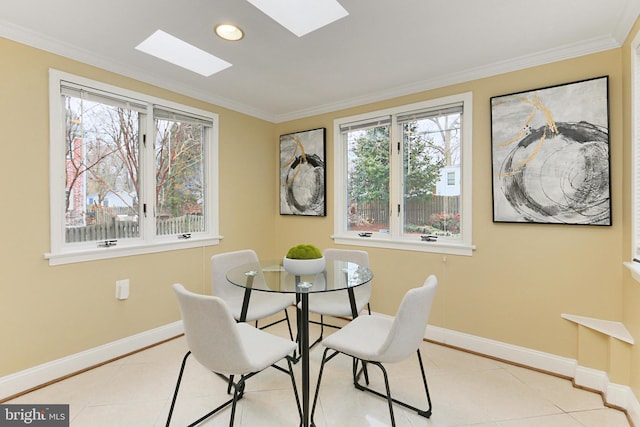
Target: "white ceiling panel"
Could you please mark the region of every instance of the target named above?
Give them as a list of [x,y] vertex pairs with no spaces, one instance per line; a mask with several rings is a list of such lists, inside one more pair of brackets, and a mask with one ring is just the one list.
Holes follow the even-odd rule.
[[[0,36],[5,37],[270,121],[278,122],[564,59],[621,46],[640,11],[640,0],[394,0],[339,0],[347,15],[299,37],[245,0],[193,0],[180,2],[165,0],[111,0],[107,2],[68,0],[3,0],[0,4]],[[234,65],[208,77],[202,76],[137,50],[136,46],[158,29]],[[245,37],[237,42],[224,41],[213,34],[214,26],[226,22],[237,24],[245,31]]]

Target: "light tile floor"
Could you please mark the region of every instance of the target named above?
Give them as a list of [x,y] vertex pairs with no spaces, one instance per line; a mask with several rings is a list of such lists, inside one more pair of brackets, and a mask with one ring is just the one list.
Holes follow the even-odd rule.
[[[603,406],[601,395],[573,387],[570,381],[431,343],[424,342],[421,348],[433,404],[433,414],[429,420],[398,406],[394,407],[397,425],[409,427],[425,426],[528,427],[606,427],[630,426],[624,412]],[[181,361],[187,349],[185,339],[180,337],[170,341],[53,384],[4,403],[70,404],[71,427],[118,427],[164,426]],[[376,396],[358,391],[351,385],[351,360],[340,354],[326,365],[315,419],[317,427],[379,427],[391,425],[386,402]],[[290,381],[287,375],[273,369],[268,369],[248,381],[245,396],[238,405],[235,425],[241,427],[270,427],[297,426],[299,421]],[[202,368],[193,358],[189,359],[171,426],[184,426],[204,414],[227,398],[226,385],[221,379]],[[393,391],[416,406],[425,407],[417,360],[412,358],[405,362],[387,366]],[[323,350],[319,344],[311,351],[311,384],[314,391]],[[200,425],[209,427],[228,425],[230,410],[225,410]],[[369,370],[372,384],[380,384],[377,367]],[[286,335],[284,327],[277,326],[268,330],[277,334]]]

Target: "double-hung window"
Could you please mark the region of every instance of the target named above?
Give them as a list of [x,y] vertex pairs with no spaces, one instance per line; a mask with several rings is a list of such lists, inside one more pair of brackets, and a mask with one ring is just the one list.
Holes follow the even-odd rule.
[[50,70],[50,191],[51,213],[51,252],[46,255],[52,265],[214,244],[218,242],[217,163],[217,115],[204,111],[53,70]]
[[451,254],[472,255],[471,180],[471,161],[472,97],[471,92],[448,97],[334,120],[334,139],[336,166],[334,239],[337,243]]

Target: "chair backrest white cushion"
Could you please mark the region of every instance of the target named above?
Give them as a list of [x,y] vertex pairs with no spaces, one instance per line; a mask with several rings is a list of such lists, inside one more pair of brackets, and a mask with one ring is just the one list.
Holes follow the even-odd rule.
[[239,250],[241,251],[230,252],[213,255],[211,259],[211,278],[212,294],[224,299],[233,298],[241,298],[244,294],[244,289],[229,283],[226,277],[229,270],[244,264],[254,262],[259,262],[256,252],[252,250]]
[[398,362],[404,360],[417,350],[423,341],[426,327],[437,288],[437,279],[434,275],[430,275],[425,281],[422,287],[409,290],[405,295],[400,305],[388,336],[380,351],[380,357],[376,359],[381,362]]
[[177,297],[183,321],[184,331],[188,347],[196,359],[209,370],[223,374],[239,374],[246,373],[251,365],[242,345],[235,320],[224,301],[218,297],[198,294],[188,291],[180,284],[174,284],[173,289]]
[[[326,260],[338,260],[350,262],[369,267],[369,261],[368,252],[360,250],[326,248],[323,252],[323,254]],[[371,295],[371,287],[372,281],[357,287],[353,290],[357,300],[368,303]]]
[[328,260],[341,260],[345,261],[352,262],[362,265],[369,266],[368,252],[360,250],[338,249],[328,248],[323,251],[324,257]]

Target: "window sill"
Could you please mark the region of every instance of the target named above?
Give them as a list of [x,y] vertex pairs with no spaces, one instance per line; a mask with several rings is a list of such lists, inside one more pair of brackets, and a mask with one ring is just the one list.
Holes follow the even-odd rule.
[[629,262],[624,262],[624,266],[626,266],[631,272],[632,276],[636,281],[640,283],[640,263],[639,263],[631,261]]
[[130,256],[147,254],[200,247],[215,245],[219,244],[222,236],[211,237],[198,239],[193,238],[186,241],[172,242],[162,242],[151,244],[113,246],[108,248],[85,249],[77,251],[71,251],[59,253],[45,253],[44,258],[48,260],[50,266],[108,259]]
[[473,252],[476,249],[475,245],[458,244],[443,242],[402,241],[372,237],[340,236],[334,235],[332,238],[336,244],[342,244],[393,249],[455,255],[472,256]]

